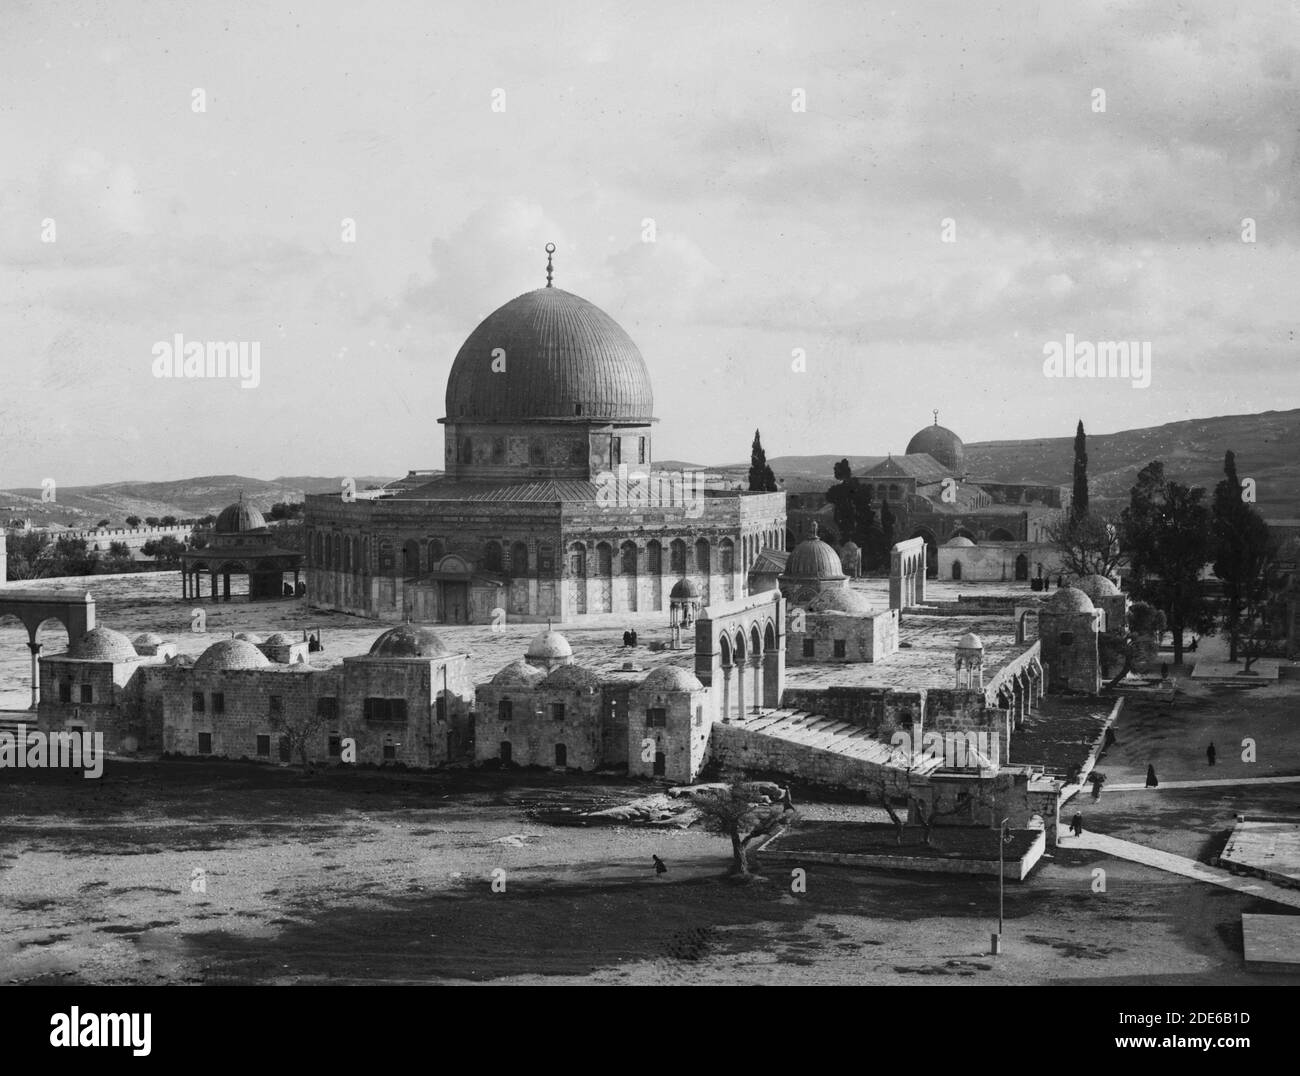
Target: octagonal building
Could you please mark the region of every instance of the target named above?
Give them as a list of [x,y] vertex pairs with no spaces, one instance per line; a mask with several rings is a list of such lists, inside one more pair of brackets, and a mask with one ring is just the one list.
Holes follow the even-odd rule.
[[444,473],[414,471],[382,490],[306,498],[307,594],[312,605],[389,620],[433,623],[570,620],[606,613],[668,611],[670,591],[682,579],[698,586],[703,604],[745,596],[748,570],[762,548],[781,546],[785,530],[785,494],[709,488],[703,472],[668,472],[653,464],[653,396],[649,366],[631,338],[609,315],[585,299],[552,286],[549,263],[546,285],[503,304],[479,323],[455,355],[445,388]]

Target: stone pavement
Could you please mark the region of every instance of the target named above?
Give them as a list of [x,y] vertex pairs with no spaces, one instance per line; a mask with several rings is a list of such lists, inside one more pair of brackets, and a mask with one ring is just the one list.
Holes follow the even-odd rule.
[[1184,857],[1150,848],[1131,842],[1085,830],[1081,836],[1075,837],[1067,830],[1058,836],[1058,846],[1064,849],[1092,849],[1119,858],[1233,890],[1243,895],[1271,901],[1300,909],[1300,891],[1287,889],[1257,878],[1238,876]]
[[1276,776],[1274,777],[1222,779],[1212,779],[1192,781],[1162,781],[1153,789],[1147,789],[1144,783],[1106,784],[1103,789],[1103,795],[1110,792],[1129,791],[1160,791],[1166,789],[1195,788],[1227,786],[1244,786],[1270,784],[1300,783],[1300,776]]

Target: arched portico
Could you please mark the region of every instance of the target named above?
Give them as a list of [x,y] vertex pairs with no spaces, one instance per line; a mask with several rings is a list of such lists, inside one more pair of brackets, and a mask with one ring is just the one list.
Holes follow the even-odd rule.
[[41,626],[49,620],[56,620],[66,628],[70,647],[95,626],[95,603],[89,592],[80,598],[66,597],[52,591],[20,590],[0,589],[0,617],[13,616],[22,622],[29,635],[28,645],[31,655],[31,706],[34,711],[39,703],[39,678],[38,661],[42,644],[36,639]]

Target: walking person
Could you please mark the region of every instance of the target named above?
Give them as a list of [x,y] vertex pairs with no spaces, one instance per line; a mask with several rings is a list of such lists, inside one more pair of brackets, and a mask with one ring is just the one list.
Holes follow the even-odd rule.
[[653,864],[657,877],[667,873],[667,868],[663,861],[656,855],[652,855]]
[[1212,741],[1208,747],[1206,752],[1208,765],[1213,767],[1216,763],[1217,751]]
[[1158,787],[1158,781],[1153,765],[1149,763],[1146,778],[1146,787],[1149,788]]
[[1070,827],[1071,831],[1076,838],[1082,835],[1082,817],[1081,813],[1076,811],[1073,816]]

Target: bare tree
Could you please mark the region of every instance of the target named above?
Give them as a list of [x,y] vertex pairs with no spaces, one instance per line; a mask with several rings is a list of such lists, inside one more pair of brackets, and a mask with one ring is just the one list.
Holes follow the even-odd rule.
[[308,754],[308,746],[317,739],[329,720],[327,716],[313,709],[272,715],[269,725],[288,739],[290,757],[296,752],[299,756],[304,773],[309,773],[311,769]]

